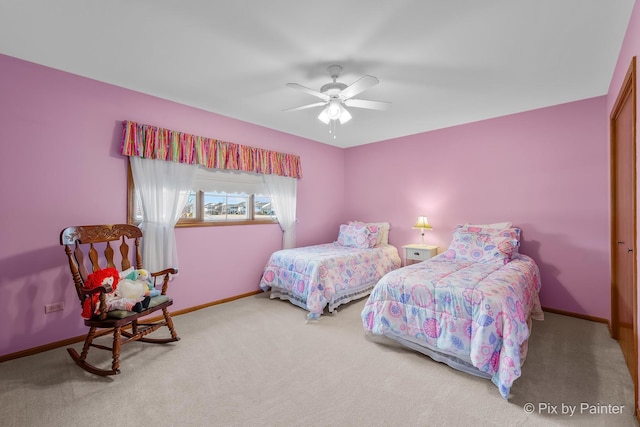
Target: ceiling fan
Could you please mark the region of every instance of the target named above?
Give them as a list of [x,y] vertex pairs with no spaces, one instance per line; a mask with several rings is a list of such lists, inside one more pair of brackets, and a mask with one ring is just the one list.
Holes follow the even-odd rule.
[[318,116],[319,120],[326,124],[332,123],[333,125],[337,121],[343,124],[349,121],[352,117],[346,107],[351,107],[378,110],[388,110],[392,104],[388,102],[357,99],[352,97],[380,83],[376,77],[369,75],[365,75],[349,86],[343,83],[336,81],[343,68],[339,65],[331,65],[327,69],[333,81],[324,85],[317,91],[296,83],[288,83],[286,86],[303,91],[316,97],[321,99],[322,101],[309,104],[284,110],[285,111],[294,111],[323,106],[325,107]]

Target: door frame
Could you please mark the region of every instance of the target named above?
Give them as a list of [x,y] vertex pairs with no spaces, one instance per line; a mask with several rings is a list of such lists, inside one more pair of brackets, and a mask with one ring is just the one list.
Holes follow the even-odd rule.
[[[618,311],[616,278],[617,278],[617,246],[616,230],[617,222],[616,187],[616,158],[617,138],[614,125],[624,101],[630,95],[632,106],[632,155],[633,159],[632,176],[633,247],[636,248],[637,236],[637,219],[636,156],[636,111],[637,107],[636,78],[636,57],[634,56],[628,69],[610,115],[610,177],[611,245],[610,251],[611,273],[611,310],[610,333],[613,338],[617,340],[618,326],[617,315]],[[633,299],[632,303],[633,319],[633,359],[636,365],[632,378],[634,385],[634,398],[635,414],[638,419],[640,414],[638,406],[638,338],[637,263],[637,253],[634,252],[633,261]]]

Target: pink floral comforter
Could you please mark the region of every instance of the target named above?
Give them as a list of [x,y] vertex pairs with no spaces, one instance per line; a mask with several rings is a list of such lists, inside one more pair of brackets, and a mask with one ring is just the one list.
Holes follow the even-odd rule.
[[480,371],[488,375],[499,389],[502,396],[507,399],[513,382],[521,375],[521,365],[526,355],[526,343],[530,334],[529,317],[542,320],[543,316],[538,295],[541,285],[538,267],[530,257],[517,253],[510,262],[477,262],[449,260],[440,255],[426,261],[393,271],[381,279],[371,293],[362,312],[362,320],[366,333],[399,337],[457,358],[471,364]]
[[318,319],[325,308],[338,295],[347,294],[351,291],[360,291],[368,286],[372,287],[379,279],[392,270],[400,267],[401,261],[397,250],[394,246],[386,245],[364,249],[341,246],[335,242],[326,244],[277,251],[272,254],[264,270],[259,287],[266,292],[270,288],[276,288],[293,302],[297,302],[309,311],[308,319]]

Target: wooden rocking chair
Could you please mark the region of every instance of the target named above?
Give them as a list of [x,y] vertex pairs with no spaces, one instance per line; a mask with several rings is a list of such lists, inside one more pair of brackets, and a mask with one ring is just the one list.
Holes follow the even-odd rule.
[[[107,267],[117,268],[114,262],[114,252],[110,242],[120,242],[119,246],[121,271],[129,270],[132,264],[129,255],[130,244],[134,245],[135,269],[143,269],[140,247],[141,230],[136,226],[124,224],[77,226],[65,228],[60,234],[60,244],[64,245],[76,290],[82,307],[85,300],[98,292],[100,302],[98,312],[89,319],[85,319],[85,325],[90,327],[80,354],[73,348],[67,349],[76,364],[87,371],[102,376],[119,374],[120,345],[133,341],[139,341],[153,343],[168,343],[180,340],[176,333],[168,308],[174,301],[166,295],[170,275],[178,273],[176,269],[170,268],[150,274],[155,287],[157,278],[162,285],[160,295],[151,297],[147,308],[140,312],[121,310],[107,311],[106,294],[112,290],[107,286],[99,286],[93,289],[86,288],[85,283],[89,274]],[[112,351],[112,362],[111,369],[102,369],[87,363],[87,355],[91,347]],[[163,326],[167,326],[170,332],[170,338],[147,338],[146,336]],[[111,347],[93,343],[93,339],[113,332],[113,342]],[[151,323],[140,323],[139,318],[160,310],[163,318]],[[90,260],[91,270],[88,274],[85,264],[85,256]],[[98,251],[104,247],[104,257],[100,256]],[[107,264],[103,267],[100,266],[99,261]]]

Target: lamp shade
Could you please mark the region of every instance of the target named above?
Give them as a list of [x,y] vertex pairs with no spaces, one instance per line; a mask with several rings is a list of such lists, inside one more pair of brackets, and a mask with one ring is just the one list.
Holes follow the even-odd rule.
[[340,116],[339,118],[340,124],[343,124],[349,121],[352,117],[350,113],[348,112],[346,108],[342,107],[342,111]]
[[329,119],[334,120],[338,120],[342,114],[342,110],[339,99],[332,99],[327,107],[327,112]]
[[432,226],[430,225],[426,216],[419,216],[414,226],[412,227],[415,229],[432,229]]
[[328,106],[321,111],[321,112],[318,117],[319,120],[326,124],[329,124],[330,120],[331,120],[328,113]]

